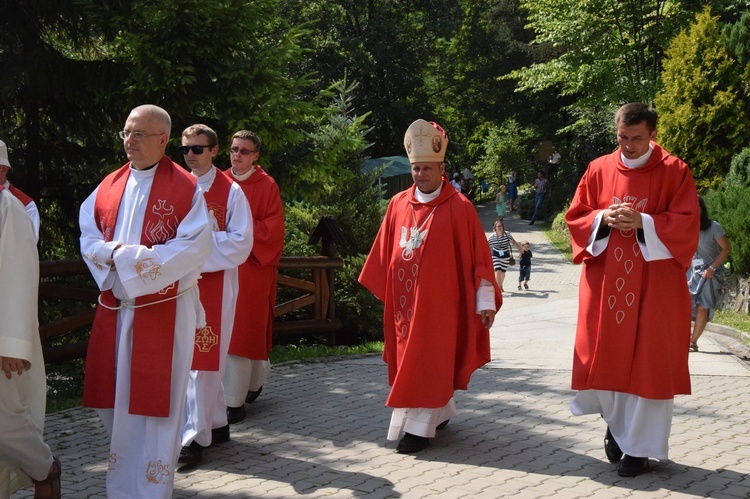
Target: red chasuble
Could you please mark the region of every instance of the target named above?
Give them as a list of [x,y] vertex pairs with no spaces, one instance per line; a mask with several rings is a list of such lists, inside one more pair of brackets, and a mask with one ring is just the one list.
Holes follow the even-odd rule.
[[9,192],[14,195],[17,199],[19,199],[24,206],[27,206],[34,200],[26,194],[9,183]]
[[[579,184],[566,218],[571,233],[574,262],[584,264],[579,290],[580,298],[572,380],[574,390],[596,389],[624,392],[651,399],[670,399],[675,394],[690,394],[688,358],[691,312],[691,301],[684,276],[697,246],[699,230],[699,210],[695,185],[688,166],[653,142],[653,151],[649,161],[640,168],[629,169],[621,162],[620,149],[591,163]],[[586,249],[595,217],[600,211],[620,202],[632,202],[635,209],[652,217],[657,236],[674,258],[646,262],[635,231],[612,230],[607,247],[599,256],[593,257]]]
[[[167,299],[165,301],[134,310],[133,338],[131,365],[130,398],[129,413],[168,418],[170,407],[170,391],[176,307],[174,296],[178,293],[177,284],[173,283],[156,293],[136,298],[135,305],[142,305]],[[164,156],[158,165],[148,199],[148,206],[144,218],[140,244],[149,247],[163,243],[175,237],[179,224],[190,210],[196,182],[194,177]],[[88,346],[85,371],[83,406],[97,408],[113,408],[115,396],[115,362],[117,311],[98,306]],[[97,192],[94,216],[105,242],[111,241],[114,235],[120,205],[130,172],[130,162],[104,178]],[[109,290],[101,293],[101,302],[113,308],[117,305],[114,294]]]
[[483,326],[480,315],[476,313],[476,293],[482,278],[495,285],[495,300],[498,311],[502,303],[502,296],[496,284],[489,247],[474,206],[443,179],[441,194],[434,200],[423,204],[414,199],[415,186],[394,196],[358,280],[385,304],[383,323],[385,343],[383,357],[388,366],[390,393],[385,405],[396,408],[437,408],[445,406],[456,389],[466,390],[472,373],[490,360],[489,330]]
[[[198,283],[200,292],[200,298],[206,314],[206,326],[196,330],[196,335],[191,370],[219,371],[220,355],[220,340],[222,329],[222,311],[223,305],[224,271],[220,271],[203,273]],[[225,231],[227,209],[230,190],[233,182],[225,176],[218,172],[208,191],[203,192],[211,223],[215,223],[214,231]]]
[[276,294],[276,274],[284,243],[284,215],[282,202],[277,184],[260,166],[256,165],[253,174],[247,179],[241,182],[233,178],[230,169],[224,172],[226,176],[239,184],[249,201],[253,222],[253,246],[251,254],[245,262],[238,267],[239,288],[234,326],[229,349],[230,354],[254,360],[267,360],[272,346],[273,323]]

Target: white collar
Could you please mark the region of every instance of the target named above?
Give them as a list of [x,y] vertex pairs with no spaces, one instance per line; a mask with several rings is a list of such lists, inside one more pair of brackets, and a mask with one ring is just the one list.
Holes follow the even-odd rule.
[[418,202],[423,203],[429,202],[437,198],[440,194],[442,187],[442,181],[437,189],[431,193],[428,194],[424,193],[417,188],[415,189],[414,196]]
[[635,169],[640,167],[647,163],[653,151],[653,147],[652,144],[649,144],[649,148],[647,152],[639,158],[633,159],[627,159],[621,151],[621,160],[623,164],[629,168]]
[[241,181],[247,180],[254,172],[257,165],[252,165],[248,172],[244,173],[245,174],[237,175],[234,171],[232,167],[230,170],[232,175],[236,180]]

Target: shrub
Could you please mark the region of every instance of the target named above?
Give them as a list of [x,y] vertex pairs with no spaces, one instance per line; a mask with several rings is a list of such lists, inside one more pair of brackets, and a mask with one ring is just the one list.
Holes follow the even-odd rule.
[[746,148],[733,158],[730,167],[730,171],[722,184],[718,189],[708,191],[704,196],[710,216],[722,225],[731,243],[732,249],[729,259],[735,272],[742,274],[750,272],[750,211],[748,207],[750,203],[750,148]]

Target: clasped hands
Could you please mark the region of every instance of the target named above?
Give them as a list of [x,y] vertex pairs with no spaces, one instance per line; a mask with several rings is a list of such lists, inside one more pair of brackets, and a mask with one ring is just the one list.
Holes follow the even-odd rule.
[[641,213],[632,208],[632,203],[626,202],[625,203],[613,204],[604,210],[601,223],[612,228],[623,230],[643,228]]

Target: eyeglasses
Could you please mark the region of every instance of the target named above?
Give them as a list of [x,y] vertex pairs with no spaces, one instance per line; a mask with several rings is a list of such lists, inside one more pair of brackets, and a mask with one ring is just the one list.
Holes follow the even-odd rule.
[[251,150],[243,148],[235,147],[231,147],[230,150],[232,154],[240,154],[244,156],[257,152],[257,150]]
[[201,155],[206,148],[210,149],[215,146],[209,145],[194,145],[192,146],[179,146],[178,149],[183,155],[187,155],[191,151],[196,155]]
[[162,133],[155,133],[149,134],[142,132],[137,131],[135,132],[127,130],[123,130],[118,132],[119,137],[124,140],[132,136],[135,141],[139,141],[149,136],[162,135]]

